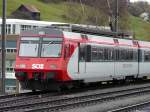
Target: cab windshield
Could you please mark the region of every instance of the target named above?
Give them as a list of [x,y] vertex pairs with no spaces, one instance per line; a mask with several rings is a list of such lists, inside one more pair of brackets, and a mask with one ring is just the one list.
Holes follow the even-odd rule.
[[22,37],[20,43],[19,56],[28,57],[59,57],[61,56],[62,42],[62,38],[47,38],[31,37]]
[[42,45],[41,57],[60,57],[61,53],[62,43],[62,39],[61,41],[59,37],[59,39],[57,38],[53,39],[55,38],[43,38]]

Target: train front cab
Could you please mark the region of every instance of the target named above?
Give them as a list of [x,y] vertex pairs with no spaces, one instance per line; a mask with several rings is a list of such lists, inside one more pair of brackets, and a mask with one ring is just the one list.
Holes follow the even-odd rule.
[[[41,90],[57,88],[56,87],[58,83],[58,87],[60,82],[70,81],[72,79],[67,75],[67,71],[66,68],[67,64],[64,53],[68,51],[64,51],[64,39],[62,33],[62,32],[52,31],[44,29],[45,30],[42,29],[40,30],[35,32],[36,34],[32,35],[33,34],[27,35],[26,34],[22,35],[18,43],[18,52],[16,58],[16,65],[15,70],[16,74],[15,74],[17,78],[20,82],[22,87],[26,89],[37,89]],[[45,35],[37,35],[37,33],[38,32],[42,32],[42,31],[46,32],[47,34]],[[49,34],[48,33],[52,33],[53,32],[56,34]]]

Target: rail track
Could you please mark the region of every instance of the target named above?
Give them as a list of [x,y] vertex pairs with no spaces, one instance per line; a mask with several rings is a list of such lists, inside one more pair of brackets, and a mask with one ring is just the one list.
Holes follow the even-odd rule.
[[145,101],[147,102],[144,102],[132,105],[120,108],[109,111],[107,112],[133,112],[137,110],[140,110],[146,107],[150,106],[150,101]]
[[37,92],[31,92],[16,94],[6,95],[0,96],[0,107],[8,106],[9,105],[13,103],[13,104],[17,103],[16,104],[20,102],[24,102],[30,99],[33,100],[31,99],[36,99],[42,96],[43,97],[49,96],[52,95],[50,96],[57,95],[59,94],[55,92],[51,93],[50,93],[47,91],[43,92],[45,91],[39,91]]
[[5,99],[17,97],[22,97],[32,95],[44,94],[48,92],[49,91],[38,91],[36,92],[28,92],[22,93],[16,94],[18,93],[14,94],[10,94],[6,95],[8,94],[4,95],[0,95],[0,99]]
[[80,94],[62,95],[55,96],[47,95],[42,96],[42,95],[35,98],[29,98],[29,97],[24,100],[16,100],[15,102],[13,101],[1,102],[0,109],[1,112],[7,111],[16,112],[34,112],[60,111],[71,109],[78,107],[84,107],[93,105],[97,104],[101,104],[101,103],[119,99],[124,98],[131,97],[139,95],[149,94],[150,92],[150,84],[143,84],[145,85],[141,85],[134,87],[125,87],[117,88],[111,91],[103,91],[98,90],[93,92],[94,91],[89,92],[85,92]]

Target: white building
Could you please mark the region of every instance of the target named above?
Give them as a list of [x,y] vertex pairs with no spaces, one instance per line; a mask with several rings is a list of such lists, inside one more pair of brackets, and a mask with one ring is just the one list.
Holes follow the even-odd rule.
[[[36,28],[40,27],[49,26],[55,24],[65,24],[67,23],[54,22],[42,21],[30,20],[16,19],[6,19],[6,33],[12,35],[13,34],[18,35],[16,34],[20,34],[20,32],[28,29]],[[0,17],[0,30],[1,32],[1,28],[2,20]]]

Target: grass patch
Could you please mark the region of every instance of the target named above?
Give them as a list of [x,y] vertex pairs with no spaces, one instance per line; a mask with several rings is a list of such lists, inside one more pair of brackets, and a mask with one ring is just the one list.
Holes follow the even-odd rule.
[[131,17],[130,21],[131,20],[130,24],[131,22],[131,29],[135,34],[136,39],[141,40],[146,40],[150,41],[150,23],[144,21],[139,18],[131,16],[130,19]]
[[[52,3],[46,4],[38,0],[7,0],[7,16],[9,17],[11,13],[17,9],[21,4],[25,4],[29,5],[27,4],[33,5],[37,7],[41,13],[41,20],[53,21],[66,22],[64,18],[63,20],[62,14],[63,16],[66,12],[65,3],[56,4]],[[2,2],[0,2],[0,7],[2,7]],[[0,10],[0,15],[2,15],[2,10]]]

